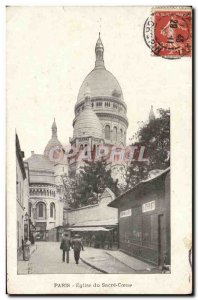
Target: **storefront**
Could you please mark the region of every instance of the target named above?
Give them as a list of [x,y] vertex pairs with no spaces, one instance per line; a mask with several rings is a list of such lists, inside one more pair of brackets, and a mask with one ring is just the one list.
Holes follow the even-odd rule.
[[48,241],[48,231],[46,229],[46,222],[36,222],[35,225],[36,229],[35,238],[36,241]]
[[67,228],[64,228],[64,226],[58,226],[54,228],[53,228],[48,231],[48,241],[59,242],[60,242],[63,236],[63,234],[67,232]]
[[78,227],[69,228],[67,229],[71,232],[71,236],[72,238],[75,234],[79,234],[81,236],[84,246],[93,247],[93,248],[110,249],[117,249],[118,247],[118,236],[117,223],[116,225],[107,227],[105,225],[104,227],[100,226]]
[[125,252],[144,261],[158,265],[162,265],[165,259],[167,264],[170,264],[170,169],[168,168],[150,179],[141,182],[133,188],[120,196],[110,203],[109,206],[118,208],[119,236],[119,248]]

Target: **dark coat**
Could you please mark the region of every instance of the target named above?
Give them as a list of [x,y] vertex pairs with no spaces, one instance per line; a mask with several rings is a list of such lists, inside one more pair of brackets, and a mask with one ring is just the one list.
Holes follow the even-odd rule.
[[82,249],[83,251],[83,246],[82,242],[80,238],[75,238],[73,239],[71,244],[74,251],[79,251],[79,253]]
[[71,246],[71,242],[69,238],[67,237],[63,237],[63,240],[62,238],[60,249],[67,251],[69,251]]

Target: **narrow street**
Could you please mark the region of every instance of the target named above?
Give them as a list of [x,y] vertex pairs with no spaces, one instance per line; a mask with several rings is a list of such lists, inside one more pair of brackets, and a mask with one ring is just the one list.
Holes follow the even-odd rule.
[[70,254],[70,260],[69,264],[62,262],[62,252],[60,249],[60,243],[54,242],[37,242],[36,245],[36,250],[32,255],[29,262],[22,262],[24,261],[18,263],[18,274],[65,274],[70,273],[70,274],[74,273],[78,274],[79,273],[90,273],[88,274],[94,273],[99,274],[100,272],[91,267],[84,263],[80,260],[78,265],[75,264],[73,252],[71,249]]
[[154,273],[158,273],[161,271],[157,268],[119,251],[112,251],[103,249],[99,249],[88,247],[84,247],[84,251],[81,251],[81,258],[78,265],[75,263],[73,251],[71,248],[70,253],[70,259],[69,264],[62,262],[62,250],[60,250],[60,242],[38,242],[30,249],[33,250],[31,257],[29,261],[18,261],[18,274],[78,274],[99,274],[103,273],[120,274]]

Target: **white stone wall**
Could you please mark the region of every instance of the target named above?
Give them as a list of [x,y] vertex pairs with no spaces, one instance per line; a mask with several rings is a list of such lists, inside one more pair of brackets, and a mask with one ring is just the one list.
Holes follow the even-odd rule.
[[65,174],[68,175],[68,164],[64,163],[66,164],[57,163],[55,166],[55,170],[54,174],[55,178],[55,184],[60,185],[58,184],[62,185],[63,183],[61,175]]
[[[53,189],[55,192],[55,197],[54,194],[51,196],[38,196],[40,195],[34,196],[30,196],[30,202],[32,205],[32,214],[31,212],[32,217],[31,218],[34,224],[41,222],[46,222],[46,230],[50,230],[50,229],[55,227],[60,226],[63,224],[63,203],[61,197],[57,191],[55,186]],[[37,210],[37,205],[40,201],[41,202],[45,204],[46,208],[44,217],[40,218],[38,217]],[[54,203],[55,207],[55,212],[53,217],[50,216],[50,207],[51,203]],[[40,190],[42,188],[39,186],[36,187],[35,185],[34,186],[35,191],[36,189]],[[50,187],[49,185],[49,189],[52,189],[51,185]],[[29,187],[32,188],[32,187],[33,186]]]
[[112,197],[108,196],[104,198],[103,198],[98,205],[90,206],[70,211],[67,212],[67,219],[70,226],[79,224],[83,226],[83,223],[86,227],[86,224],[94,225],[100,224],[101,226],[110,223],[108,224],[114,223],[116,224],[118,220],[117,209],[117,208],[108,207],[107,204],[112,201]]

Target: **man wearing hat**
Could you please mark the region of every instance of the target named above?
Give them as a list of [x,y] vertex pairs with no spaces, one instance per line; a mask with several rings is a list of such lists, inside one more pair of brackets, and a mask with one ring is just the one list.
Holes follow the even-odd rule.
[[77,265],[79,263],[80,253],[81,250],[84,250],[82,242],[80,236],[77,234],[76,233],[72,241],[71,246],[72,244],[72,248],[74,251],[74,258],[76,262]]
[[60,249],[64,250],[63,251],[63,254],[62,259],[64,263],[65,261],[65,252],[66,254],[66,260],[68,264],[69,262],[69,254],[71,243],[68,233],[65,233],[61,242]]

